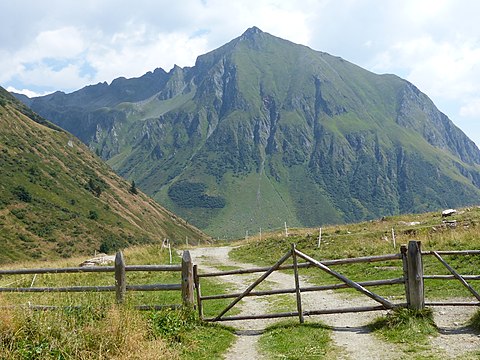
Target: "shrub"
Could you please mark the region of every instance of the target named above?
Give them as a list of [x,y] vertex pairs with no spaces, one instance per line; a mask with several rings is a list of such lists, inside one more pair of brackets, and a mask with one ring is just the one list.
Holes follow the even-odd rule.
[[97,220],[99,217],[98,212],[94,210],[90,210],[89,213],[88,218],[92,220]]
[[120,238],[114,235],[107,235],[102,241],[99,248],[99,251],[105,253],[112,253],[122,249],[126,247],[129,244],[122,238]]
[[13,189],[12,193],[21,201],[29,203],[32,201],[32,196],[29,192],[24,186],[20,185],[18,186],[17,186]]
[[178,205],[187,208],[224,208],[226,204],[225,198],[218,196],[211,196],[205,193],[206,185],[202,183],[194,183],[186,181],[182,181],[172,185],[168,191],[168,196]]
[[107,188],[107,184],[103,180],[99,178],[95,178],[91,177],[85,185],[85,189],[86,189],[92,193],[97,197],[100,197],[101,193]]

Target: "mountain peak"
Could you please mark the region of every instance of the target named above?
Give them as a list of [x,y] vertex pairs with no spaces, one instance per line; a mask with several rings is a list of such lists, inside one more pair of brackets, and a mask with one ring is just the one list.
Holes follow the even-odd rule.
[[252,38],[255,34],[260,34],[264,32],[257,27],[255,26],[252,27],[247,29],[241,36],[241,38],[248,39]]

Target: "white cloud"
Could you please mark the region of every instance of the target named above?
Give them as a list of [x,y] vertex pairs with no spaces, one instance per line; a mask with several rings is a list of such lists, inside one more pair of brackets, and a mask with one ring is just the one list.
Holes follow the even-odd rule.
[[414,83],[423,91],[435,98],[439,99],[464,101],[466,97],[470,97],[480,93],[480,84],[477,80],[480,76],[480,67],[476,65],[480,63],[480,44],[476,43],[468,38],[457,37],[456,42],[436,41],[431,36],[426,35],[394,44],[388,49],[378,54],[371,67],[376,71],[382,72],[394,69],[402,69],[405,73],[408,80]]
[[478,25],[480,3],[476,0],[413,0],[395,1],[373,0],[305,0],[301,2],[290,0],[201,0],[159,1],[138,0],[134,3],[124,0],[85,0],[80,2],[59,0],[40,2],[33,0],[18,0],[2,4],[0,15],[0,84],[20,89],[34,89],[37,93],[49,89],[70,91],[92,83],[110,81],[119,76],[134,77],[161,66],[168,71],[173,65],[192,66],[197,56],[220,46],[254,25],[274,35],[343,57],[364,67],[379,72],[395,73],[413,82],[433,99],[440,109],[448,108],[453,118],[471,119],[476,116],[480,97],[480,85],[475,82],[480,76],[480,32]]
[[138,31],[117,33],[112,36],[110,42],[92,45],[86,55],[86,62],[96,70],[95,81],[110,81],[119,76],[132,77],[140,76],[147,72],[159,67],[169,70],[175,64],[182,66],[192,66],[197,56],[206,50],[206,40],[202,37],[192,38],[185,34],[180,33],[162,34],[155,34],[148,32],[143,28],[138,28]]
[[463,117],[480,119],[480,98],[476,98],[469,101],[467,101],[460,109],[460,115]]
[[7,91],[20,94],[23,94],[31,98],[34,97],[43,96],[48,94],[52,92],[40,92],[42,93],[32,91],[28,89],[17,89],[11,86],[10,86],[6,88]]
[[71,27],[64,27],[53,30],[43,31],[39,33],[32,44],[28,47],[29,53],[29,60],[40,60],[43,58],[73,58],[77,56],[85,50],[85,41],[81,33],[77,28]]

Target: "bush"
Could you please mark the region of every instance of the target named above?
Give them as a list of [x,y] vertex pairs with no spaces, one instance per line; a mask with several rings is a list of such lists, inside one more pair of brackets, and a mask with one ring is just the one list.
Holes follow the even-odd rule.
[[102,240],[102,241],[99,248],[99,251],[105,253],[112,253],[127,247],[128,244],[127,241],[114,235],[110,235],[106,237]]
[[12,192],[18,199],[18,200],[29,203],[32,202],[32,196],[27,189],[23,186],[19,185],[14,188]]
[[98,212],[94,210],[90,210],[89,213],[88,218],[92,220],[97,220],[99,217]]
[[100,197],[101,193],[107,188],[107,184],[102,179],[96,178],[91,177],[87,183],[85,185],[85,189],[86,189],[92,193],[97,197]]
[[194,183],[186,181],[182,181],[172,185],[168,191],[168,195],[176,204],[185,208],[211,208],[209,209],[218,208],[224,208],[226,204],[225,198],[218,196],[212,196],[205,194],[206,185],[202,183]]

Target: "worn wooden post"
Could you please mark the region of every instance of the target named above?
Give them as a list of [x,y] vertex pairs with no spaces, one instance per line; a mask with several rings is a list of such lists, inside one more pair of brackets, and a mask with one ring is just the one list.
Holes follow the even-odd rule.
[[201,291],[200,282],[198,274],[198,269],[197,265],[193,265],[193,271],[195,288],[197,300],[197,305],[199,317],[202,321],[203,319],[203,308],[201,296]]
[[407,246],[405,245],[401,245],[401,249],[400,247],[402,257],[403,273],[405,291],[405,295],[407,306],[409,308],[411,303],[410,298],[409,292],[408,277],[408,269],[407,250]]
[[421,251],[421,241],[409,241],[407,253],[408,269],[408,290],[410,301],[409,308],[419,310],[425,308],[424,292],[423,269],[423,265]]
[[123,303],[125,299],[126,289],[126,274],[124,257],[122,251],[117,251],[115,259],[115,276],[116,296],[116,300],[119,304]]
[[194,285],[193,268],[193,264],[191,258],[190,252],[188,250],[183,252],[182,261],[182,301],[184,306],[193,307],[194,303]]
[[299,279],[298,270],[298,266],[296,252],[296,245],[292,243],[292,254],[294,269],[295,287],[296,291],[296,295],[297,309],[300,323],[303,324],[304,322],[304,318],[302,309],[301,296]]

